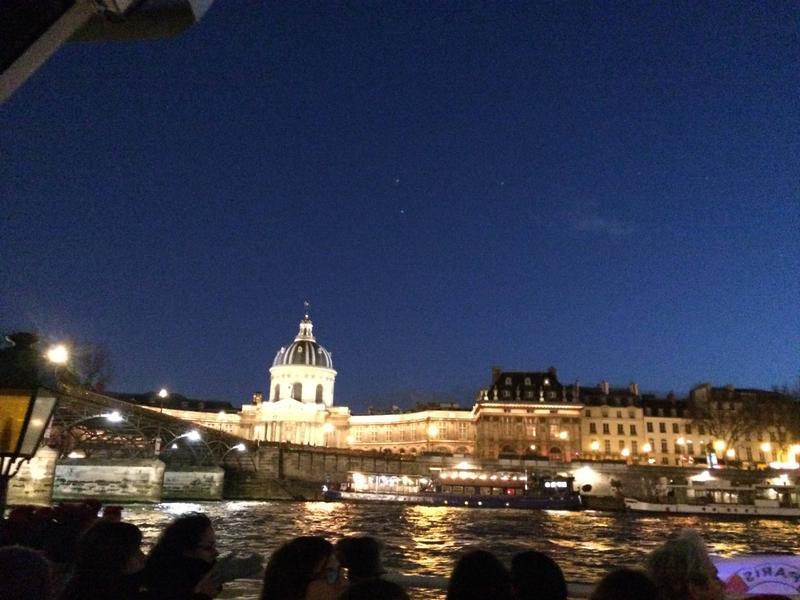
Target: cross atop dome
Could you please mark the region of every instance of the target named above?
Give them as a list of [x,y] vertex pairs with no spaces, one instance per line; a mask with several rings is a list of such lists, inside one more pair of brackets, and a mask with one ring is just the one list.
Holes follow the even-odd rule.
[[296,336],[294,341],[315,341],[312,331],[313,329],[313,324],[309,317],[309,311],[310,303],[306,300],[304,303],[304,318],[300,323],[298,335]]

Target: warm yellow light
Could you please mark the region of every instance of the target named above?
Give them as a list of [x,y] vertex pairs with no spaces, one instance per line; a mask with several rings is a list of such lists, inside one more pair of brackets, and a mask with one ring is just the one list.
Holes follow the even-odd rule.
[[765,442],[760,445],[760,449],[764,452],[768,452],[771,450],[771,446],[770,442]]
[[683,437],[679,437],[676,441],[677,444],[681,446],[685,445],[685,440]]
[[331,423],[327,423],[327,422],[323,425],[323,429],[324,433],[329,434],[334,432],[335,430],[335,426]]
[[568,439],[568,432],[566,431],[560,431],[558,435],[559,439],[565,440]]
[[623,448],[621,451],[621,455],[624,457],[628,457],[630,454],[630,450],[627,448]]
[[722,452],[726,447],[726,442],[718,439],[713,442],[713,446],[716,451],[718,452]]
[[158,393],[158,396],[163,399],[168,397],[169,394],[167,389],[162,387]]
[[729,448],[726,452],[726,457],[731,459],[735,458],[736,454],[736,452],[734,448]]
[[643,452],[648,453],[650,453],[652,450],[652,445],[649,443],[645,443],[643,446]]
[[352,445],[354,443],[355,439],[352,435],[348,435],[346,438],[346,442],[348,445]]
[[529,449],[533,451],[536,450],[536,446],[535,444],[531,444],[529,447]]
[[600,445],[598,441],[596,440],[591,442],[590,447],[592,451],[598,451],[600,447]]
[[66,346],[62,344],[58,344],[50,347],[46,353],[46,358],[51,362],[55,364],[66,364],[69,359],[69,352]]
[[429,425],[427,429],[427,433],[429,437],[433,438],[438,436],[439,432],[439,428],[435,425]]

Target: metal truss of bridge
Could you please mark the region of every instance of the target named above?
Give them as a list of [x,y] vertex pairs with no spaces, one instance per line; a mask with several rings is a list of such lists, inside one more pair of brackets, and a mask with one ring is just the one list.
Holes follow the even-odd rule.
[[128,402],[71,386],[61,385],[59,398],[48,438],[48,445],[58,450],[61,458],[114,459],[159,459],[172,466],[195,465],[218,465],[235,459],[238,463],[254,465],[252,457],[253,443],[246,439],[202,426]]

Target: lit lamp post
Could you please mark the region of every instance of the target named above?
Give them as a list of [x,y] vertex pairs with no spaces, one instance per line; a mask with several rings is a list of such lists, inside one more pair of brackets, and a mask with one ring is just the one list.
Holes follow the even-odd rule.
[[761,451],[764,453],[765,458],[765,462],[770,462],[769,459],[769,453],[771,450],[771,446],[770,442],[763,442],[760,446]]
[[327,422],[323,424],[324,443],[325,447],[328,447],[331,434],[333,434],[335,430],[335,426],[331,423]]
[[723,451],[725,450],[727,446],[726,442],[720,439],[718,439],[713,442],[713,448],[715,452],[716,457],[719,457],[723,455]]
[[428,451],[431,452],[433,447],[432,440],[438,436],[439,432],[439,428],[434,424],[429,424],[426,431],[427,435],[428,447]]
[[44,363],[42,354],[35,348],[38,339],[32,334],[19,332],[10,335],[6,338],[12,345],[0,351],[0,519],[4,516],[9,482],[19,471],[23,463],[30,460],[36,453],[51,419],[57,403],[55,392],[58,386],[52,366],[65,365],[69,359],[69,353],[65,345],[51,347],[44,356],[51,364]]
[[649,464],[653,464],[655,463],[655,459],[653,457],[649,456],[653,449],[651,443],[647,442],[643,445],[642,449],[646,456],[647,462]]
[[593,453],[595,461],[596,460],[598,460],[598,455],[600,447],[600,445],[599,441],[595,440],[590,443],[590,448]]
[[28,461],[35,455],[56,406],[56,399],[52,392],[44,388],[37,388],[31,391],[8,389],[0,390],[0,519],[4,515],[6,503],[9,480],[16,475],[24,462]]

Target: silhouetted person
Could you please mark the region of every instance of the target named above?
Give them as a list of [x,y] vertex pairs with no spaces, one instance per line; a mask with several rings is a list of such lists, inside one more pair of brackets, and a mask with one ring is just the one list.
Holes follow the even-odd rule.
[[176,518],[163,532],[147,559],[144,575],[144,582],[152,598],[156,600],[207,600],[215,597],[222,587],[209,575],[218,555],[215,533],[210,520],[205,515],[198,513],[189,513]]
[[0,548],[0,596],[5,600],[50,600],[52,596],[50,564],[41,552],[21,546],[8,546]]
[[323,538],[314,536],[302,536],[285,543],[270,556],[264,575],[261,600],[335,600],[344,590],[346,585],[332,544]]
[[669,537],[663,545],[651,553],[647,561],[647,571],[659,591],[662,600],[724,600],[724,591],[722,583],[718,577],[716,568],[710,559],[702,538],[693,530],[684,530]]
[[490,552],[483,550],[473,550],[462,556],[457,562],[451,575],[446,598],[450,600],[502,600],[511,597],[511,585],[509,573],[502,563]]
[[350,585],[339,598],[339,600],[409,600],[409,596],[403,587],[393,582],[378,578],[370,578]]
[[141,600],[145,595],[140,591],[141,585],[140,571],[144,568],[145,557],[141,550],[142,534],[138,527],[129,523],[106,521],[98,521],[86,530],[79,540],[77,555],[73,573],[60,597],[61,600]]
[[555,561],[545,554],[537,551],[530,550],[519,553],[513,556],[511,566],[511,580],[514,597],[518,600],[567,600],[567,585],[562,571]]
[[381,563],[381,542],[375,538],[368,536],[358,536],[354,537],[344,537],[335,543],[335,553],[341,567],[347,569],[350,585],[365,580],[379,577],[385,573]]
[[658,591],[654,583],[646,573],[640,570],[623,568],[611,572],[603,577],[588,600],[655,600],[658,596]]

